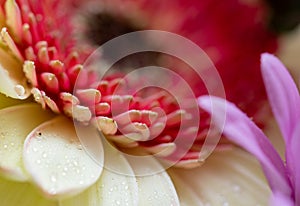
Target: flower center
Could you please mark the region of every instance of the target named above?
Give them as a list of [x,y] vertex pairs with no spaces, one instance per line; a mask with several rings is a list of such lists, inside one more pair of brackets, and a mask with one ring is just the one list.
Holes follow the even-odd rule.
[[113,14],[111,14],[107,12],[97,12],[95,13],[89,14],[86,19],[87,29],[86,34],[89,40],[94,44],[101,45],[110,40],[121,35],[131,32],[137,31],[143,29],[123,17],[117,16]]
[[[84,34],[88,41],[93,45],[101,46],[110,40],[125,34],[137,31],[140,31],[145,29],[132,20],[123,16],[112,13],[114,12],[102,11],[92,13],[88,14],[86,18],[86,28]],[[158,52],[147,52],[141,52],[129,55],[122,59],[117,62],[111,62],[114,64],[113,68],[113,72],[115,72],[114,68],[115,69],[123,72],[130,71],[142,67],[152,65],[159,65],[159,59],[163,56]],[[142,47],[150,43],[145,38],[141,37],[136,40],[136,46]],[[132,42],[128,42],[127,44],[124,42],[125,45],[120,45],[120,48],[114,48],[119,50],[132,46]],[[103,59],[107,61],[111,61],[110,55],[104,52]]]

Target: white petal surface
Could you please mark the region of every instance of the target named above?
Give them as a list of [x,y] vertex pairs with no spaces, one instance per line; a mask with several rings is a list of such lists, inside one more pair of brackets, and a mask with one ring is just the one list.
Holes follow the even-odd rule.
[[8,107],[4,109],[0,110],[0,171],[6,176],[16,180],[23,181],[27,180],[28,176],[25,172],[23,168],[22,154],[23,150],[23,145],[27,135],[36,127],[43,122],[53,117],[52,115],[44,110],[37,104],[32,103],[30,104],[24,104],[16,106]]
[[[129,164],[122,154],[116,150],[105,144],[105,160],[106,164],[102,174],[100,178],[97,183],[84,192],[72,198],[61,201],[60,206],[105,206],[124,205],[133,206],[138,205],[138,188],[137,184],[136,179],[132,170]],[[122,171],[122,174],[119,173]]]
[[27,98],[30,94],[30,89],[26,83],[26,79],[22,69],[22,64],[8,54],[8,52],[0,48],[0,74],[1,78],[0,85],[0,93],[2,93],[10,97],[17,99],[23,99]]
[[[175,174],[177,178],[181,178],[181,181],[188,185],[189,189],[195,192],[205,206],[207,205],[214,206],[235,206],[239,205],[246,206],[263,206],[268,205],[268,202],[270,194],[270,190],[258,163],[252,156],[241,150],[236,148],[231,151],[216,153],[209,157],[202,167],[188,170],[180,169],[171,169],[170,172],[171,177]],[[181,186],[181,182],[178,183],[175,177],[174,183],[177,188]],[[189,197],[184,194],[178,194],[185,201]],[[188,206],[198,205],[202,205],[194,203]]]
[[173,206],[180,205],[178,197],[174,186],[167,172],[165,172],[164,168],[160,165],[156,159],[150,156],[145,156],[142,158],[128,158],[129,161],[137,177],[138,186],[139,190],[139,205],[144,206],[171,205]]
[[182,179],[175,173],[173,172],[171,172],[169,173],[174,184],[179,198],[180,204],[182,206],[191,206],[195,205],[200,206],[205,206],[201,199],[195,191]]
[[4,179],[0,177],[0,193],[1,205],[4,206],[57,206],[58,204],[57,202],[48,200],[43,197],[30,183],[23,183],[15,182]]
[[[62,116],[60,116],[42,124],[29,134],[25,142],[24,151],[24,162],[26,169],[30,174],[33,180],[48,196],[57,197],[79,193],[96,182],[102,172],[103,158],[103,148],[101,144],[98,145],[99,152],[97,156],[93,155],[93,157],[86,151],[87,147],[83,148],[79,140],[72,121]],[[99,138],[97,131],[94,128],[81,126],[81,131],[88,139]]]

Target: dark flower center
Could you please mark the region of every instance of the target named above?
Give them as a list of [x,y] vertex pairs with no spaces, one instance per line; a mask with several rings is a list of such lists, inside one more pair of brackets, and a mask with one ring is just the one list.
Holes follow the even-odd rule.
[[284,1],[276,0],[267,0],[266,2],[268,3],[271,10],[271,14],[270,25],[273,30],[278,33],[288,32],[289,31],[296,28],[300,23],[300,1],[298,0],[288,0]]
[[[92,44],[101,46],[108,41],[116,37],[132,32],[143,30],[146,29],[139,26],[130,20],[124,17],[103,11],[91,14],[87,18],[87,25],[86,36]],[[138,69],[136,68],[152,65],[159,65],[159,61],[158,61],[161,56],[161,54],[157,52],[142,52],[138,53],[132,54],[114,63],[114,68],[120,71]],[[117,48],[114,48],[114,51],[104,51],[104,56],[103,56],[106,61],[110,61],[109,54],[116,53],[128,47],[136,46],[140,47],[149,43],[147,40],[142,37],[138,37],[134,43],[132,42],[125,42]]]
[[94,44],[101,45],[110,40],[114,38],[127,33],[137,31],[142,29],[123,17],[116,16],[112,14],[110,14],[106,12],[97,12],[99,13],[90,14],[87,18],[87,36],[90,41]]

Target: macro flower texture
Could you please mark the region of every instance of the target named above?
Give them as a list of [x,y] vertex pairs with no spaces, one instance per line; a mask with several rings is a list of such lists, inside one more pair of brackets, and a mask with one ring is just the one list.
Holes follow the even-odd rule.
[[[105,0],[101,1],[95,0],[91,0],[93,6],[88,7],[85,15],[96,21],[89,21],[88,27],[82,29],[85,36],[90,36],[89,40],[95,44],[100,45],[107,41],[110,35],[94,35],[104,33],[102,25],[106,25],[105,30],[113,36],[121,35],[125,32],[131,32],[137,30],[150,29],[154,29],[172,32],[180,35],[192,41],[201,47],[214,63],[222,79],[226,93],[226,98],[237,104],[250,116],[262,124],[267,113],[261,109],[266,105],[266,97],[259,69],[259,62],[260,54],[264,52],[274,53],[277,48],[277,36],[268,29],[268,23],[269,15],[267,6],[265,1],[247,1],[231,0],[224,2],[220,2],[216,0],[203,1],[193,0],[187,2],[180,0],[173,1],[147,0],[138,0],[134,2],[127,0]],[[164,66],[172,68],[185,79],[191,86],[196,96],[200,96],[207,92],[202,80],[196,78],[197,74],[189,67],[173,58],[171,61],[166,60]],[[155,56],[139,56],[139,60],[143,62],[154,62],[159,63],[160,59],[165,57],[158,58]],[[80,8],[85,7],[83,3],[79,0],[76,5]],[[111,21],[113,25],[118,25],[119,30],[109,26]]]
[[210,105],[213,104],[217,105],[215,108],[220,111],[226,111],[226,119],[225,126],[216,116],[215,123],[220,130],[232,141],[251,153],[259,160],[272,191],[272,195],[270,199],[270,205],[275,206],[275,205],[296,206],[300,205],[300,177],[300,167],[297,159],[299,156],[300,141],[299,134],[300,130],[299,123],[299,114],[300,98],[298,89],[289,73],[282,63],[273,55],[266,53],[262,55],[262,73],[268,96],[273,112],[278,124],[285,143],[285,160],[282,160],[280,156],[270,142],[270,141],[258,127],[242,112],[233,104],[221,98],[205,96],[199,98],[199,104],[206,110],[211,112]]
[[[209,118],[205,115],[203,124],[196,122],[197,126],[189,127],[190,123],[199,118],[199,113],[189,113],[189,109],[183,110],[169,93],[163,92],[116,95],[114,90],[125,83],[119,75],[112,75],[99,80],[96,72],[85,68],[84,63],[93,50],[93,45],[87,45],[84,38],[86,29],[79,21],[74,27],[74,22],[81,18],[77,16],[83,1],[65,1],[47,0],[43,1],[25,0],[1,0],[0,19],[0,71],[1,75],[0,90],[0,188],[1,204],[7,206],[28,206],[117,205],[263,205],[267,202],[266,196],[270,191],[256,161],[244,151],[233,147],[226,139],[222,139],[217,147],[218,151],[206,163],[199,155],[207,133]],[[176,32],[176,26],[167,23],[156,26],[146,24],[145,28],[156,28]],[[133,11],[141,10],[146,4],[142,1],[138,4],[127,4],[126,9],[130,5]],[[234,53],[227,56],[219,56],[220,62],[233,57]],[[196,136],[192,146],[186,144],[191,136]],[[141,159],[130,158],[126,153],[145,157]],[[178,11],[174,6],[174,11],[169,13],[171,19]],[[175,142],[176,135],[181,132],[181,141]],[[264,39],[267,35],[263,31],[257,35]],[[165,163],[172,164],[171,168],[165,169]],[[256,107],[249,106],[251,114]],[[148,8],[149,14],[153,9],[150,4]],[[125,28],[122,33],[132,31]],[[111,8],[111,3],[106,4],[107,8]],[[84,145],[80,138],[85,138]],[[270,42],[274,42],[273,36]]]

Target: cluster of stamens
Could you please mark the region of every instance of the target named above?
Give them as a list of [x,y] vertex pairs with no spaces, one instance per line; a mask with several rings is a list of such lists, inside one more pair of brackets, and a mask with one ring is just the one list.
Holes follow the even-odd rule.
[[199,161],[199,151],[206,135],[200,135],[198,128],[185,126],[183,122],[189,122],[192,114],[180,108],[173,97],[166,92],[161,91],[144,98],[138,95],[118,95],[114,93],[121,84],[127,84],[124,80],[117,78],[98,80],[95,73],[86,69],[82,63],[84,59],[76,49],[73,41],[63,37],[67,36],[56,28],[56,24],[60,22],[66,22],[66,16],[57,16],[55,10],[48,14],[43,7],[50,6],[42,2],[34,2],[35,6],[22,1],[7,0],[4,7],[6,18],[5,26],[1,32],[1,39],[18,60],[23,61],[23,71],[30,85],[35,101],[41,104],[44,109],[49,108],[56,113],[64,114],[82,123],[92,123],[109,139],[122,147],[130,148],[139,146],[150,152],[171,160],[180,146],[175,141],[180,127],[185,127],[180,138],[188,138],[195,135],[195,142],[193,147],[187,149],[186,153],[181,156],[177,165],[191,167],[198,165]]

